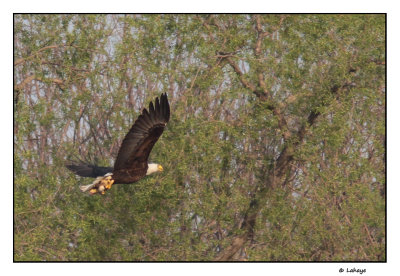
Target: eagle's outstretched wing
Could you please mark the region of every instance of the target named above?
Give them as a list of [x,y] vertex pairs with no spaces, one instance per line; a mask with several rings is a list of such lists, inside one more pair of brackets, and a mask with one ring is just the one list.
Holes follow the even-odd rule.
[[72,163],[65,166],[71,171],[80,176],[85,177],[91,177],[96,178],[94,177],[102,176],[113,171],[113,167],[101,167],[94,165],[83,163]]
[[124,169],[147,168],[147,161],[152,148],[163,132],[164,128],[170,117],[170,110],[167,95],[162,93],[159,101],[158,96],[155,101],[155,106],[151,101],[149,105],[149,112],[145,109],[135,122],[125,137],[119,150],[114,166],[114,171]]

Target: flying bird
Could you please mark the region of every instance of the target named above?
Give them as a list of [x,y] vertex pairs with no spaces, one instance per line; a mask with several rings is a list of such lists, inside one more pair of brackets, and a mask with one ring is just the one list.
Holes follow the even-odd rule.
[[98,193],[104,195],[106,191],[110,189],[113,184],[130,184],[138,181],[147,175],[157,172],[162,172],[163,168],[160,164],[148,163],[148,157],[153,147],[163,132],[165,127],[169,120],[170,116],[170,107],[166,93],[155,99],[155,106],[150,102],[148,111],[145,107],[123,140],[113,167],[100,167],[95,165],[82,163],[80,164],[70,164],[66,166],[69,170],[80,176],[97,178],[89,185],[80,186],[81,192],[88,192],[92,195]]

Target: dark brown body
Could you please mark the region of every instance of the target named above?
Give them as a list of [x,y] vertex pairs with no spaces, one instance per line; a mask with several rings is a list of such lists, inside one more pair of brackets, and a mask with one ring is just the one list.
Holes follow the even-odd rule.
[[139,168],[129,169],[131,170],[124,169],[118,170],[113,172],[113,176],[111,177],[115,180],[114,184],[130,184],[138,181],[143,178],[146,174],[148,166],[147,163],[144,168]]

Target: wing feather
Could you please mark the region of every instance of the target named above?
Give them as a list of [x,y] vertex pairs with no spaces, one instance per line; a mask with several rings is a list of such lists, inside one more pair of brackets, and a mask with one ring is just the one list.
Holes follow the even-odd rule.
[[147,124],[144,120],[142,115],[141,114],[136,122],[138,123],[135,123],[135,127],[136,126],[140,129],[144,131],[145,131],[150,127],[152,126],[148,125]]
[[166,121],[169,121],[170,115],[170,109],[168,101],[167,96],[166,94],[162,94],[161,97],[161,109],[162,117],[166,119]]
[[147,130],[147,129],[144,125],[138,124],[137,123],[134,127],[134,131],[135,130],[137,129],[140,133],[140,131],[142,132],[146,132]]
[[77,163],[73,163],[66,165],[66,167],[77,175],[84,177],[91,177],[96,178],[94,177],[102,176],[113,171],[113,167],[100,167],[95,165],[83,163],[75,164]]
[[150,115],[146,108],[143,111],[143,119],[147,127],[151,127],[153,124],[151,120]]
[[160,102],[159,104],[159,99],[160,98],[156,97],[155,104],[155,113],[157,115],[155,115],[157,119],[160,115],[161,111]]
[[119,150],[119,152],[114,165],[114,171],[122,169],[133,169],[136,167],[147,168],[147,163],[148,157],[154,145],[162,134],[166,124],[169,120],[170,114],[170,109],[167,96],[166,94],[161,94],[160,101],[157,97],[154,105],[151,101],[149,105],[149,112],[145,107],[142,112],[142,113],[135,122],[125,137]]
[[152,123],[152,124],[156,124],[155,111],[154,106],[152,102],[150,102],[149,107],[149,117]]

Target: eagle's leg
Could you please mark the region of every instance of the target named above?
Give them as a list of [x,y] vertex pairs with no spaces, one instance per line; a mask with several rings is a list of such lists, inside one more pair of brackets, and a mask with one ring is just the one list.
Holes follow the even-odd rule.
[[100,180],[96,188],[94,188],[90,190],[90,194],[94,194],[98,192],[103,195],[105,194],[106,190],[109,190],[112,186],[114,182],[114,181],[111,176],[108,176]]
[[88,192],[92,195],[98,193],[104,195],[106,190],[109,190],[114,183],[114,180],[111,173],[109,173],[102,177],[97,177],[95,181],[92,184],[80,187],[83,192],[90,191]]
[[105,183],[105,187],[107,190],[111,189],[111,188],[114,183],[114,179],[113,181],[112,176],[107,176],[105,179],[106,185]]
[[113,185],[114,181],[112,178],[112,175],[111,175],[104,177],[100,182],[98,187],[98,191],[103,195],[105,194],[105,191],[111,189],[112,185]]

